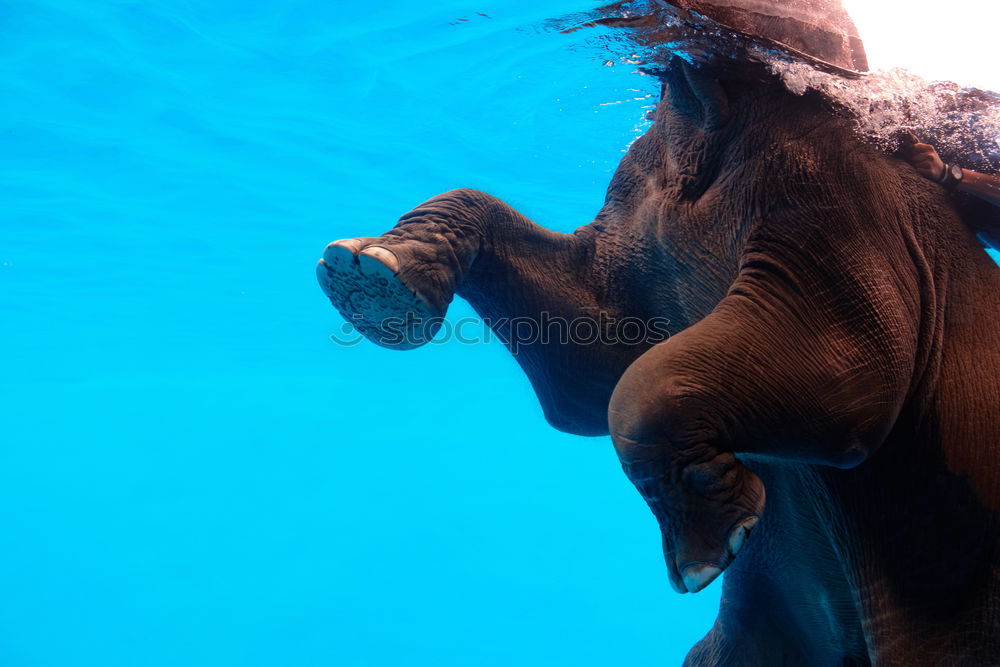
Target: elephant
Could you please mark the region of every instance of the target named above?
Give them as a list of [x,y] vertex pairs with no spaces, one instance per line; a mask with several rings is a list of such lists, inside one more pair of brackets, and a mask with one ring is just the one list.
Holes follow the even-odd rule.
[[[713,628],[688,653],[687,665],[1000,665],[1000,332],[996,325],[1000,274],[963,220],[949,191],[919,176],[909,164],[859,139],[850,119],[818,93],[793,94],[759,61],[686,53],[663,62],[661,99],[651,125],[622,158],[594,220],[568,234],[547,231],[492,195],[471,188],[448,191],[417,206],[381,235],[329,243],[317,268],[319,283],[336,308],[373,342],[403,350],[428,342],[455,295],[465,299],[514,351],[551,425],[567,433],[610,437],[624,470],[659,522],[668,580],[679,593],[698,593],[724,572],[720,610]],[[788,52],[845,72],[864,70],[864,52],[851,21],[834,0],[811,0],[834,9],[833,19],[809,31],[767,13],[768,0],[678,0],[670,6],[788,48]],[[669,322],[669,335],[552,341],[515,339],[511,320],[589,322],[608,331],[614,322]]]

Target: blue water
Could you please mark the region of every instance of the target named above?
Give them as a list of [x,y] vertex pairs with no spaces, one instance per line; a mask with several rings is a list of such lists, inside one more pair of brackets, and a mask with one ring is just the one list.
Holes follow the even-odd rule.
[[648,82],[581,46],[578,38],[530,29],[546,18],[594,6],[587,2],[535,1],[329,3],[8,1],[0,9],[0,211],[0,360],[0,666],[66,666],[675,665],[714,620],[719,584],[696,596],[677,596],[667,584],[655,521],[621,472],[609,441],[561,435],[547,426],[526,380],[500,344],[430,346],[407,353],[330,342],[341,322],[314,282],[314,264],[328,240],[382,232],[416,203],[455,186],[477,187],[502,197],[542,224],[564,231],[591,220],[624,147],[641,132]]

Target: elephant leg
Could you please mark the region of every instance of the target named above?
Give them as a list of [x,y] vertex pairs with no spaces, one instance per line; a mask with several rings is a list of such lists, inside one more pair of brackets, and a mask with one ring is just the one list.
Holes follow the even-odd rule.
[[760,479],[736,456],[746,455],[847,468],[862,462],[885,438],[905,396],[913,365],[907,327],[899,325],[904,308],[887,287],[881,296],[865,292],[872,284],[859,275],[858,291],[846,284],[841,291],[794,291],[764,283],[755,278],[736,282],[728,297],[702,321],[645,352],[626,371],[615,388],[609,408],[609,427],[624,469],[659,520],[670,581],[678,592],[698,592],[713,580],[734,560],[765,508],[765,489]]
[[552,286],[585,283],[579,274],[588,263],[582,259],[590,244],[581,234],[558,234],[538,226],[495,197],[475,190],[454,190],[431,199],[401,217],[395,227],[380,236],[345,239],[329,243],[316,269],[320,286],[340,313],[371,341],[395,349],[410,349],[428,342],[437,331],[456,292],[463,288],[477,295],[485,295],[487,311],[492,302],[504,303],[500,290],[518,291],[523,303],[559,299]]
[[[767,667],[813,665],[820,667],[817,663],[803,656],[796,643],[785,636],[781,629],[764,623],[756,623],[753,627],[724,628],[717,622],[715,627],[690,650],[683,663],[684,667]],[[843,663],[835,665],[830,663],[829,667],[846,667]]]
[[866,656],[840,655],[821,660],[803,654],[799,643],[785,635],[780,627],[758,625],[724,630],[717,625],[690,650],[683,664],[685,667],[798,667],[805,665],[812,667],[871,667],[871,663]]
[[471,191],[454,191],[433,198],[402,217],[394,228],[378,237],[361,237],[334,241],[328,245],[317,267],[317,277],[322,289],[342,315],[370,340],[382,346],[398,349],[411,349],[429,341],[434,335],[459,283],[474,261],[483,243],[494,204],[488,196]]
[[589,287],[590,256],[594,253],[594,234],[586,226],[571,234],[560,234],[538,226],[497,198],[475,190],[454,190],[428,200],[400,218],[396,226],[380,236],[345,239],[329,244],[316,269],[320,286],[340,313],[374,343],[396,349],[410,349],[426,343],[434,336],[456,292],[469,299],[480,314],[491,321],[505,321],[515,317],[532,317],[544,312],[573,316],[596,310],[596,298]]

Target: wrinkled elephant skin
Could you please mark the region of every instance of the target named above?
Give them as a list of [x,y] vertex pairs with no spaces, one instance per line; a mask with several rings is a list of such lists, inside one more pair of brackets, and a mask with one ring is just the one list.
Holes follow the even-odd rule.
[[522,343],[517,354],[551,425],[582,435],[610,434],[625,470],[660,522],[668,579],[678,592],[697,592],[725,571],[723,601],[715,627],[687,656],[691,665],[993,665],[1000,656],[1000,419],[1000,333],[997,322],[1000,273],[963,225],[943,188],[919,177],[909,165],[866,146],[819,96],[792,94],[757,68],[694,69],[676,60],[669,69],[654,123],[621,160],[596,219],[569,235],[547,231],[488,194],[470,190],[450,191],[417,206],[384,235],[335,242],[318,267],[319,282],[338,309],[382,345],[393,346],[387,313],[409,321],[396,343],[407,349],[427,340],[414,323],[441,314],[458,294],[504,334],[504,317],[669,320],[671,337],[656,344],[612,341],[560,344]]

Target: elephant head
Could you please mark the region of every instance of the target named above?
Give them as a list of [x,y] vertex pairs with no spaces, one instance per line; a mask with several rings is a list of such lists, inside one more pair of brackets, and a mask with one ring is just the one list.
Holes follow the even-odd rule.
[[786,56],[807,62],[814,67],[843,76],[856,77],[868,69],[866,52],[854,22],[838,0],[635,0],[626,0],[599,8],[585,25],[602,25],[629,29],[628,38],[644,50],[648,66],[655,70],[657,62],[664,64],[670,60],[670,55],[680,53],[689,62],[708,59],[723,60],[747,60],[780,52]]

